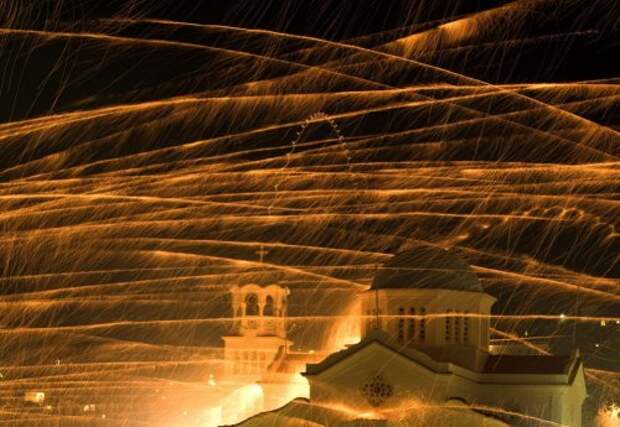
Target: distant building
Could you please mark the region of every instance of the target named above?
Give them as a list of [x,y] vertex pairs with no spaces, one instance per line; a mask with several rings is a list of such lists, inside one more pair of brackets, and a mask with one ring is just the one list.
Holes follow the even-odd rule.
[[24,401],[27,402],[38,404],[43,404],[45,401],[45,393],[41,391],[37,391],[29,390],[24,393]]
[[[233,288],[233,304],[240,321],[241,339],[226,338],[227,355],[243,367],[243,374],[255,374],[268,365],[260,383],[263,387],[263,406],[269,410],[282,395],[302,365],[307,364],[303,375],[309,383],[309,396],[291,401],[279,409],[259,414],[243,422],[240,426],[317,426],[390,425],[460,427],[473,426],[534,425],[536,419],[573,427],[581,427],[581,408],[586,395],[583,366],[577,353],[567,356],[496,354],[489,352],[489,316],[495,299],[486,293],[468,264],[454,252],[427,245],[417,245],[409,250],[396,255],[378,271],[369,290],[361,294],[363,340],[314,364],[309,353],[292,353],[280,325],[285,307],[282,288]],[[263,315],[268,304],[272,304],[270,317]],[[265,348],[265,359],[253,353]],[[243,319],[243,313],[260,318]],[[238,356],[242,351],[251,351],[250,355]]]

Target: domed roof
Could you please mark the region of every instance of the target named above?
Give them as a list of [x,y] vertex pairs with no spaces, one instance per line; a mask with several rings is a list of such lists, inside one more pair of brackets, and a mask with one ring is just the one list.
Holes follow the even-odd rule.
[[476,292],[484,292],[478,278],[465,260],[452,250],[447,250],[426,244],[417,244],[412,248],[397,254],[389,261],[380,268],[376,274],[372,283],[371,290],[380,289],[426,288],[433,289],[443,289]]

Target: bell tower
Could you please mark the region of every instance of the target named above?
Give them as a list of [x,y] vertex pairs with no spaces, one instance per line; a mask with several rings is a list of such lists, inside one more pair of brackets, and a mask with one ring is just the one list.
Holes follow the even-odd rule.
[[231,335],[223,337],[225,344],[224,350],[225,364],[225,371],[228,376],[249,376],[258,378],[272,362],[279,352],[288,350],[290,343],[286,338],[286,326],[287,298],[290,292],[288,288],[273,284],[265,287],[254,283],[241,286],[234,285],[230,290],[232,301],[233,318]]

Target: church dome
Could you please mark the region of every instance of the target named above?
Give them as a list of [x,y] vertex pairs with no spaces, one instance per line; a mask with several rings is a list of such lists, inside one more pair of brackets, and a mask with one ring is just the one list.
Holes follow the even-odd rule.
[[417,244],[412,248],[397,254],[377,271],[370,290],[383,289],[415,289],[419,288],[426,289],[442,289],[475,292],[484,292],[478,278],[465,260],[453,251],[425,244]]

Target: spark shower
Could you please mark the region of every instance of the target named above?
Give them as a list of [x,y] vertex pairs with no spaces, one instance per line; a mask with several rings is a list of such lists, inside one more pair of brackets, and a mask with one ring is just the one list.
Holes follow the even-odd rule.
[[620,236],[620,87],[618,5],[613,1],[523,0],[492,2],[395,2],[389,6],[363,0],[356,9],[338,2],[230,3],[227,10],[183,2],[122,2],[106,7],[85,1],[0,1],[0,375],[0,421],[9,425],[87,425],[206,426],[221,393],[233,393],[241,406],[261,392],[254,385],[222,383],[221,338],[231,326],[230,286],[253,282],[282,284],[291,290],[287,330],[296,347],[326,355],[358,339],[350,305],[357,292],[367,289],[377,267],[417,240],[460,250],[498,303],[491,318],[494,345],[514,344],[545,355],[578,347],[584,359],[589,396],[584,410],[590,426],[620,426]]

